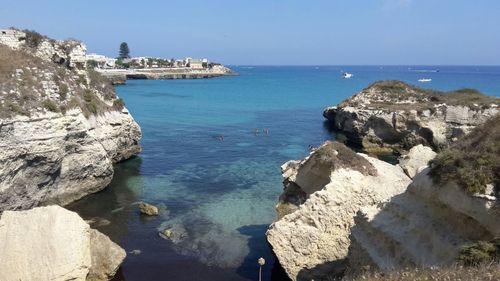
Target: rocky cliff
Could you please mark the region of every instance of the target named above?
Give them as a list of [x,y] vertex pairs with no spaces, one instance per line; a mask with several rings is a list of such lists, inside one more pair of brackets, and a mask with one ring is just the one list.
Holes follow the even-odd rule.
[[[407,111],[398,104],[383,104],[381,109],[367,108],[378,106],[373,99],[354,105],[355,100],[362,98],[366,93],[362,93],[348,100],[352,107],[339,107],[325,113],[333,121],[342,121],[343,130],[352,133],[350,137],[359,140],[366,148],[370,148],[375,137],[378,148],[389,148],[404,152],[396,166],[363,154],[357,154],[340,143],[328,142],[301,161],[290,161],[282,166],[285,187],[277,205],[278,220],[269,227],[267,237],[278,260],[292,280],[331,280],[348,267],[351,274],[370,268],[384,271],[411,267],[446,266],[459,262],[474,263],[499,254],[500,220],[500,119],[494,98],[478,95],[475,106],[461,106],[465,113],[460,117],[451,117],[459,102],[468,103],[471,93],[468,89],[463,101],[456,100],[454,105],[436,105],[434,112],[430,108],[436,98],[414,100],[415,111]],[[442,142],[436,141],[434,132],[427,139],[417,133],[430,124],[442,123]],[[385,136],[377,128],[404,136],[387,145]],[[392,128],[385,123],[389,115],[394,116]],[[425,92],[425,97],[448,94]],[[455,138],[447,133],[462,130]],[[451,93],[452,98],[458,98],[459,93]],[[366,92],[374,94],[372,86]],[[410,144],[419,144],[407,149]],[[396,84],[408,88],[407,84]]]
[[375,206],[363,207],[355,217],[356,225],[352,228],[351,245],[349,260],[353,269],[358,269],[368,265],[383,270],[398,269],[406,267],[438,266],[449,265],[458,261],[480,261],[487,258],[488,253],[479,249],[463,251],[478,241],[484,243],[500,237],[500,211],[498,203],[500,199],[500,115],[497,115],[436,156],[431,165],[416,175],[414,179],[405,192],[392,198],[388,203]]
[[8,34],[0,35],[0,193],[0,210],[25,209],[40,205],[54,203],[63,205],[106,187],[113,177],[113,164],[126,159],[140,152],[139,140],[141,136],[140,128],[126,109],[122,100],[118,98],[108,80],[91,70],[87,70],[82,56],[85,56],[85,45],[77,41],[55,41],[33,32],[26,32],[11,30]]
[[323,116],[334,126],[332,127],[346,136],[350,143],[362,147],[368,152],[381,153],[403,152],[416,145],[421,144],[437,149],[441,149],[467,133],[476,126],[484,122],[499,112],[500,99],[486,96],[472,89],[463,89],[450,92],[442,92],[423,89],[398,81],[381,81],[375,83],[336,106],[325,109]]
[[292,280],[311,280],[329,274],[342,272],[345,268],[346,260],[350,243],[349,239],[350,229],[354,223],[354,217],[361,207],[377,205],[388,200],[394,195],[403,192],[410,181],[401,168],[362,154],[356,154],[341,143],[327,142],[303,161],[293,161],[284,165],[283,172],[285,179],[285,190],[277,207],[280,218],[269,227],[267,238],[280,263]]
[[75,213],[58,206],[51,206],[47,207],[40,207],[25,211],[4,211],[0,219],[0,280],[10,281],[19,280],[52,280],[57,281],[82,280],[107,280],[111,279],[124,259],[126,254],[122,248],[111,241],[108,237],[96,230],[92,229]]

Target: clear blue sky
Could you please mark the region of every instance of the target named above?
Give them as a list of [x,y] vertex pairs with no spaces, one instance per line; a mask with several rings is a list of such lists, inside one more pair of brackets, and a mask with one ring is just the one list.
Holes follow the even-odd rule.
[[71,37],[83,40],[88,46],[88,51],[116,57],[120,41],[128,42],[133,56],[147,55],[166,57],[205,57],[227,64],[272,64],[276,65],[329,64],[449,64],[500,65],[500,0],[285,0],[153,0],[149,1],[105,0],[98,1],[60,0],[50,1],[30,0],[2,0],[0,4],[0,27],[14,27],[34,29],[49,36],[60,39]]

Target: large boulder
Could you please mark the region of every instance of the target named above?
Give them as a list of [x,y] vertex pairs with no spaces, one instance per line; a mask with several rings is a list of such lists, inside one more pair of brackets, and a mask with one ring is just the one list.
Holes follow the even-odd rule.
[[91,281],[110,280],[119,268],[127,253],[118,245],[112,241],[105,235],[94,229],[90,229],[91,266],[86,280]]
[[56,281],[75,280],[107,280],[112,277],[125,257],[125,251],[102,234],[95,230],[90,229],[89,225],[75,213],[58,206],[47,206],[24,211],[4,211],[0,219],[0,280],[10,281],[19,280],[52,280]]
[[340,272],[345,268],[345,260],[348,254],[350,229],[354,222],[354,217],[361,207],[375,205],[388,200],[393,196],[404,191],[410,180],[399,166],[395,166],[363,154],[357,154],[340,143],[327,142],[304,160],[300,162],[291,162],[283,167],[285,177],[285,190],[277,207],[280,218],[270,226],[267,232],[267,238],[276,256],[288,275],[293,280],[310,280],[319,276],[323,276],[327,273]]
[[420,144],[410,149],[409,153],[399,158],[399,164],[410,178],[412,178],[424,168],[428,166],[429,161],[433,159],[437,154],[429,147]]
[[349,142],[363,147],[366,151],[376,153],[408,150],[417,144],[423,144],[437,150],[448,145],[461,136],[468,133],[471,129],[487,120],[499,112],[500,99],[493,97],[485,96],[477,91],[469,89],[463,89],[450,92],[442,92],[427,90],[412,86],[400,81],[381,81],[375,83],[336,106],[326,108],[323,115],[332,125],[334,129],[338,130],[348,138]]

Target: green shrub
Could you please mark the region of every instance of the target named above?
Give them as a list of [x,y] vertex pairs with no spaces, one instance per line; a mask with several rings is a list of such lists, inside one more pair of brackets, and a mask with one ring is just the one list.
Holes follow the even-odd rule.
[[43,40],[46,37],[37,32],[32,30],[23,30],[24,33],[25,31],[25,41],[28,47],[37,48]]
[[469,266],[475,266],[484,263],[498,261],[500,257],[500,238],[489,241],[479,241],[469,246],[465,247],[461,250],[457,259],[459,263]]
[[84,91],[83,98],[85,102],[91,102],[95,97],[94,93],[90,90],[88,90],[88,89]]
[[59,90],[60,100],[65,100],[67,97],[67,93],[68,95],[69,90],[68,86],[65,84],[61,83],[59,86]]
[[500,116],[499,114],[482,125],[477,127],[464,137],[437,155],[432,162],[432,168],[429,174],[437,184],[446,184],[447,182],[454,181],[465,188],[469,193],[484,193],[486,189],[486,184],[493,184],[497,193],[500,192]]
[[52,112],[60,112],[60,111],[59,107],[51,100],[47,99],[42,102],[44,108]]
[[84,86],[87,86],[87,80],[85,76],[86,75],[79,74],[81,75],[78,75],[77,83]]

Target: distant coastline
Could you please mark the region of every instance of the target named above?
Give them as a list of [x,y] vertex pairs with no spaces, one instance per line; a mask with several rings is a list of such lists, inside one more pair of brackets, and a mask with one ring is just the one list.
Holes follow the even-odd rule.
[[152,80],[187,79],[203,79],[224,76],[231,76],[238,75],[237,73],[226,67],[222,66],[218,68],[206,69],[174,68],[165,68],[143,69],[94,69],[99,73],[111,80],[113,84],[125,84],[126,80],[135,80],[135,79]]

